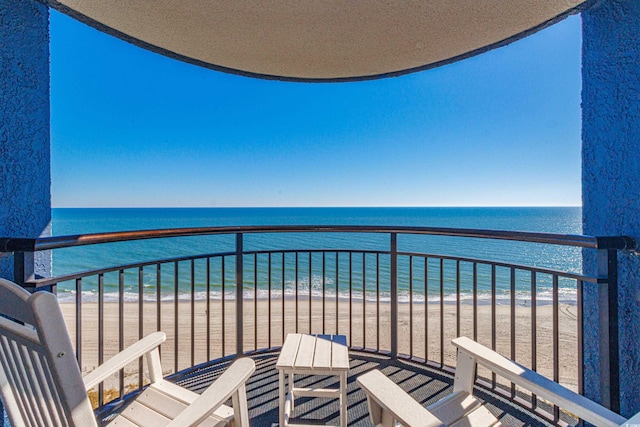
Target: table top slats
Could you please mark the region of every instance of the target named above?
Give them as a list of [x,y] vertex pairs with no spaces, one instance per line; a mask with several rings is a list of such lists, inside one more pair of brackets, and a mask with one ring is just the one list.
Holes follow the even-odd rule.
[[283,345],[281,349],[280,355],[277,362],[276,367],[289,367],[293,366],[296,359],[297,354],[302,334],[289,334]]
[[314,357],[313,365],[314,369],[323,369],[327,370],[332,368],[332,343],[330,335],[318,335],[316,342],[316,349]]
[[280,355],[276,364],[276,368],[281,369],[291,369],[305,371],[347,371],[349,368],[349,358],[346,337],[342,335],[321,335],[299,334],[288,334],[281,350]]
[[305,335],[307,334],[301,336],[300,342],[297,354],[297,356],[293,365],[297,369],[312,369],[313,365],[316,342],[316,337],[312,335]]
[[349,369],[349,359],[347,345],[346,341],[346,337],[342,335],[333,335],[331,344],[332,348],[331,354],[332,360],[332,368],[337,369]]

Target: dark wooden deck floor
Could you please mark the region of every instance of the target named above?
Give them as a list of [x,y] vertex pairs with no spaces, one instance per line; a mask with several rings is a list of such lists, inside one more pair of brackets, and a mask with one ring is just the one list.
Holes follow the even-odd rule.
[[[348,426],[372,426],[367,411],[366,397],[356,383],[356,377],[372,369],[379,369],[413,397],[425,406],[451,393],[453,381],[452,377],[437,370],[411,363],[363,353],[351,352],[351,367],[348,380]],[[248,401],[252,427],[271,427],[272,423],[278,423],[278,373],[275,367],[278,353],[269,353],[253,357],[258,368],[248,383]],[[339,406],[336,400],[326,399],[296,398],[295,422],[301,424],[312,423],[337,425],[339,421]],[[545,426],[549,425],[539,417],[495,395],[479,390],[477,395],[485,401],[488,408],[507,426]],[[231,362],[223,362],[213,365],[207,366],[185,375],[176,382],[195,391],[200,392],[224,371]],[[298,376],[295,384],[302,386],[337,387],[337,380],[330,378],[311,376]]]

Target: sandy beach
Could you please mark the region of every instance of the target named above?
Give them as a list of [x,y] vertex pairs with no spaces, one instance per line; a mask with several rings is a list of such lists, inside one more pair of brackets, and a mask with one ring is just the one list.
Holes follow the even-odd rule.
[[[324,319],[322,314],[323,301],[301,295],[297,303],[293,298],[285,300],[283,311],[282,300],[244,300],[244,351],[281,345],[283,335],[297,330],[302,333],[338,333],[346,336],[353,347],[390,349],[390,302],[381,302],[378,307],[375,302],[326,299]],[[178,318],[177,341],[174,321],[176,306],[173,302],[161,302],[160,307],[160,329],[167,334],[167,341],[161,349],[163,367],[166,375],[176,371],[176,354],[178,370],[236,352],[235,301],[224,301],[224,317],[221,300],[211,300],[208,312],[206,301],[194,301],[192,329],[191,302],[180,301],[177,305]],[[480,304],[475,311],[473,305],[462,303],[458,317],[455,304],[444,304],[442,311],[439,303],[401,303],[398,315],[398,352],[440,363],[441,355],[446,365],[455,366],[455,349],[450,343],[457,335],[459,316],[460,334],[474,338],[474,329],[478,341],[490,347],[492,342],[492,306]],[[515,306],[515,349],[511,349],[511,306],[499,305],[495,307],[496,350],[507,357],[512,357],[525,366],[532,367],[531,330],[532,311],[530,306]],[[577,327],[575,306],[559,305],[559,370],[561,383],[574,389],[577,385],[577,366],[576,345]],[[553,379],[553,360],[552,305],[536,306],[536,365],[538,372]],[[140,334],[139,318],[142,317],[142,336],[157,330],[158,313],[156,302],[144,302],[141,317],[138,302],[123,304],[124,322],[122,326],[125,347],[136,341]],[[98,303],[82,303],[81,319],[82,331],[82,370],[86,373],[98,365]],[[104,345],[105,359],[116,353],[119,347],[120,327],[118,320],[119,305],[104,302]],[[73,341],[75,335],[76,319],[75,304],[61,303],[62,310]],[[126,368],[126,384],[138,384],[137,362]],[[441,318],[444,323],[443,350],[440,346]],[[115,376],[106,386],[115,388],[118,380]],[[210,341],[210,350],[207,354],[207,334]],[[486,376],[487,372],[479,371],[480,375]],[[207,330],[207,316],[210,320]]]

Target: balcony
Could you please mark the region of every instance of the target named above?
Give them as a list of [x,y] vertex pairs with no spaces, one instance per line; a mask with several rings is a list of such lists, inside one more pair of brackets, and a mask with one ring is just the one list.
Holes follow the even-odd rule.
[[[348,385],[349,425],[368,425],[365,398],[354,379],[371,368],[379,368],[422,403],[429,403],[451,392],[455,352],[449,341],[463,334],[578,392],[583,392],[583,289],[597,285],[609,290],[597,328],[608,333],[610,346],[602,346],[599,354],[601,371],[609,373],[609,403],[614,407],[618,398],[616,322],[616,252],[633,247],[634,241],[623,237],[602,238],[522,232],[412,227],[336,226],[259,226],[154,230],[29,239],[0,239],[2,251],[14,254],[16,274],[27,288],[57,291],[82,371],[88,371],[131,343],[152,331],[163,330],[168,338],[162,349],[163,370],[174,380],[197,391],[212,381],[235,356],[242,354],[255,358],[258,368],[248,385],[251,425],[270,425],[277,422],[277,374],[274,363],[287,332],[345,334],[350,348],[351,368]],[[490,373],[479,371],[477,385],[499,418],[510,424],[577,424],[579,420]],[[32,278],[27,268],[35,251],[71,251],[87,245],[112,253],[122,264],[44,278]],[[106,417],[128,396],[144,388],[143,360],[126,368],[94,392],[95,407]],[[610,268],[595,277],[577,272],[575,266],[562,270],[542,263],[534,265],[519,264],[520,259],[543,259],[550,254],[580,255],[580,250],[596,252]],[[300,402],[297,416],[306,421],[334,422],[338,417],[337,406],[318,399]],[[491,251],[494,242],[507,242],[507,252]],[[327,378],[307,377],[302,380],[312,384],[327,383]],[[122,248],[130,242],[137,242],[138,253]],[[203,246],[214,249],[207,253],[192,253]],[[158,253],[171,254],[164,259]]]

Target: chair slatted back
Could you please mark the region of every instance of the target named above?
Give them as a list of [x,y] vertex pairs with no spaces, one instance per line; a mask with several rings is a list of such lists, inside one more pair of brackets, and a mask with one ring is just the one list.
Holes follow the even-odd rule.
[[0,326],[0,393],[13,426],[97,426],[96,421],[89,401],[66,327],[55,295],[45,292],[38,292],[31,294],[17,285],[4,279],[0,279]]

